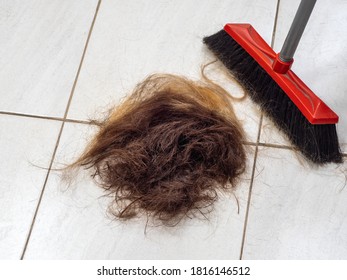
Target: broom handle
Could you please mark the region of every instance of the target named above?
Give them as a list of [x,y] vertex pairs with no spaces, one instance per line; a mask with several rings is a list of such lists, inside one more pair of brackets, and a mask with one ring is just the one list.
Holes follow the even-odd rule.
[[301,0],[301,2],[295,16],[289,31],[282,48],[279,57],[284,62],[288,62],[292,61],[295,52],[306,25],[308,21],[314,6],[317,0]]

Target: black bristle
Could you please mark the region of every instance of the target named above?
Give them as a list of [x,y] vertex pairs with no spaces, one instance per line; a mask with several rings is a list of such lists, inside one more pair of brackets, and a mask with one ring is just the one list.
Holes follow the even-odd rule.
[[211,36],[203,38],[203,41],[208,47],[246,89],[252,100],[258,104],[266,115],[271,118],[278,128],[284,132],[289,138],[292,143],[311,161],[318,164],[322,164],[332,162],[338,163],[342,162],[342,155],[339,146],[335,124],[314,125],[309,122],[286,94],[263,68],[224,30],[222,30]]

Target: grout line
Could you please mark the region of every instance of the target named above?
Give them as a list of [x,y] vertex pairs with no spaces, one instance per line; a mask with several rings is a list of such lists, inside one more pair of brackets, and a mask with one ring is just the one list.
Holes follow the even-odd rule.
[[[40,119],[57,121],[61,121],[69,123],[73,123],[89,125],[94,125],[96,124],[92,121],[78,120],[74,119],[54,117],[46,116],[35,115],[20,113],[1,111],[0,110],[0,115],[7,115],[32,118]],[[259,141],[258,146],[265,147],[275,148],[291,150],[296,150],[296,148],[292,146],[270,143],[260,142]],[[255,142],[247,141],[243,141],[243,145],[255,146],[258,144]],[[346,153],[342,153],[343,156],[347,156],[347,154]]]
[[245,145],[256,146],[256,143],[255,142],[243,141],[242,140],[242,144]]
[[266,143],[259,142],[258,145],[258,146],[265,147],[275,148],[282,149],[293,150],[297,150],[297,148],[291,146],[278,144]]
[[25,117],[39,119],[50,120],[59,121],[63,121],[73,123],[86,124],[91,125],[94,124],[90,121],[78,120],[65,118],[54,117],[46,116],[34,115],[21,113],[9,112],[4,111],[0,111],[0,115],[8,115],[12,116]]
[[76,120],[74,119],[65,119],[62,121],[69,123],[85,124],[86,125],[93,125],[95,124],[91,121]]
[[26,251],[32,232],[36,219],[41,203],[46,187],[47,183],[50,173],[57,151],[60,141],[63,129],[66,121],[67,123],[67,116],[70,106],[71,102],[76,86],[83,63],[86,52],[97,16],[102,0],[98,0],[98,1],[92,22],[90,27],[85,45],[77,72],[75,78],[70,94],[70,96],[66,108],[57,140],[52,156],[43,186],[41,192],[35,212],[33,218],[28,234],[22,253],[21,258],[19,259],[23,260],[25,255]]
[[[262,112],[260,118],[258,131],[257,140],[255,147],[255,150],[253,164],[251,177],[247,203],[245,218],[243,232],[241,244],[240,255],[239,259],[242,260],[243,258],[244,249],[247,230],[249,216],[251,199],[252,195],[253,186],[256,167],[258,154],[259,146],[263,146],[263,144],[260,144],[260,138],[264,114]],[[277,21],[279,12],[280,0],[278,0],[277,3],[273,29],[271,43],[271,48],[273,48],[277,26]]]
[[250,186],[249,188],[247,204],[243,230],[241,246],[239,259],[242,260],[244,247],[245,243],[246,233],[248,221],[250,205],[251,197],[253,186],[255,172],[258,152],[259,142],[261,131],[262,124],[263,120],[263,113],[260,118],[259,125],[258,129],[257,142],[255,146],[255,150],[253,162],[252,171],[250,182]]
[[[74,119],[54,117],[47,116],[35,115],[20,113],[12,112],[0,111],[0,115],[8,115],[15,116],[32,118],[48,120],[59,121],[63,121],[69,123],[73,123],[89,125],[97,125],[92,121],[78,120]],[[279,144],[260,142],[259,141],[258,146],[282,149],[292,150],[296,150],[298,149],[293,146],[291,146]],[[256,142],[244,141],[243,141],[242,145],[255,146],[258,144]],[[342,157],[347,157],[347,153],[342,153]]]
[[72,100],[72,99],[77,83],[80,73],[83,63],[85,56],[89,43],[90,39],[93,29],[96,19],[99,9],[100,5],[102,0],[98,0],[98,3],[96,9],[87,38],[80,62],[76,75],[71,91],[71,92],[67,105],[64,115],[64,122],[67,118],[68,113]]
[[277,23],[279,11],[280,4],[280,0],[278,0],[277,3],[275,15],[274,24],[272,35],[271,42],[271,48],[275,47],[274,46],[275,39],[276,35],[277,27]]
[[[78,120],[74,119],[54,117],[46,116],[35,115],[20,113],[1,111],[0,110],[0,115],[7,115],[32,118],[40,119],[57,121],[61,121],[69,123],[73,123],[89,125],[94,125],[96,124],[92,121]],[[258,146],[274,148],[286,149],[291,150],[296,150],[296,148],[292,146],[278,144],[270,143],[259,142]],[[243,141],[243,145],[245,145],[256,146],[258,144],[256,142],[247,141]],[[343,153],[342,156],[347,156],[347,154]]]
[[257,142],[253,142],[243,141],[242,143],[243,145],[256,146],[265,147],[274,148],[283,149],[292,150],[296,150],[298,149],[292,146],[277,144],[269,143]]
[[[258,144],[253,142],[243,142],[243,145],[254,146],[258,145],[260,147],[266,147],[278,149],[283,149],[295,151],[299,151],[297,150],[299,149],[293,146],[284,145],[278,144],[267,143],[259,142]],[[343,153],[341,153],[343,157],[347,157],[347,153],[341,152]]]

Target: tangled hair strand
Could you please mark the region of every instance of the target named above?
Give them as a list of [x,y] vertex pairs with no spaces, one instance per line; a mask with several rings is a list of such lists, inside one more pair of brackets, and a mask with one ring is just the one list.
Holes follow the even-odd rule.
[[164,74],[154,74],[138,84],[131,95],[112,111],[106,120],[98,123],[99,131],[80,157],[68,167],[80,167],[93,170],[93,179],[114,198],[109,210],[119,219],[128,219],[143,214],[161,221],[165,224],[175,224],[185,216],[196,213],[206,214],[217,197],[219,190],[228,190],[235,186],[237,179],[245,170],[245,152],[242,144],[244,133],[234,113],[228,93],[221,87],[211,82],[195,82],[179,76]]

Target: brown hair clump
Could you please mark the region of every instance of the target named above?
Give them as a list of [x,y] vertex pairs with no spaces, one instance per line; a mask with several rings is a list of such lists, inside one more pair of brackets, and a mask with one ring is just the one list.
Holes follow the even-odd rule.
[[234,187],[238,176],[245,170],[245,153],[243,145],[244,133],[230,103],[230,97],[224,89],[208,80],[204,83],[191,81],[183,77],[166,74],[150,76],[137,86],[131,95],[112,111],[105,121],[98,123],[99,131],[78,160],[69,167],[82,167],[93,170],[93,178],[115,198],[109,210],[118,218],[128,219],[142,213],[168,224],[176,223],[189,214],[209,212],[211,204],[218,198],[218,190],[226,190]]

